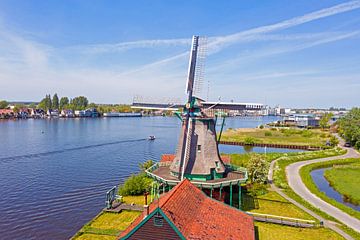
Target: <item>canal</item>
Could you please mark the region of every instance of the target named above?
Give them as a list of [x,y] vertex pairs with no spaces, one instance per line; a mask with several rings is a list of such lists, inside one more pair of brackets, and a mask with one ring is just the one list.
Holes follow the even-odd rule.
[[355,210],[360,211],[360,205],[355,205],[346,201],[345,200],[342,195],[333,188],[331,187],[329,183],[324,176],[324,172],[329,168],[320,168],[322,169],[318,169],[314,170],[310,173],[313,180],[320,191],[325,193],[328,197],[333,199],[340,203],[341,203]]

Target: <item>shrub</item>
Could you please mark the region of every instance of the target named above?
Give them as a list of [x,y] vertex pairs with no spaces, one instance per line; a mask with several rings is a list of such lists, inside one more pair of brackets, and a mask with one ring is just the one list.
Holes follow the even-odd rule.
[[269,187],[265,184],[261,183],[254,183],[248,186],[250,187],[248,189],[249,195],[254,196],[252,197],[263,195],[267,193],[267,187]]
[[141,173],[137,175],[132,175],[123,183],[125,184],[120,185],[119,190],[119,195],[125,196],[130,195],[139,195],[145,193],[145,192],[150,190],[152,181],[153,181],[151,178],[147,177],[145,173]]
[[264,125],[260,125],[259,128],[262,129],[264,128]]
[[153,160],[149,160],[143,163],[140,163],[139,166],[140,170],[143,172],[149,168],[154,165],[154,161]]
[[339,142],[339,141],[335,136],[331,136],[330,141],[330,145],[332,146],[336,146]]
[[264,156],[259,154],[252,154],[250,158],[250,160],[247,165],[248,174],[249,176],[249,180],[253,183],[263,183],[267,181],[267,177],[269,169],[269,164],[266,160]]
[[266,131],[265,134],[265,136],[272,136],[272,133],[270,131]]
[[248,145],[254,144],[256,141],[256,139],[252,137],[247,137],[244,139],[244,143]]
[[303,130],[301,134],[303,137],[311,137],[313,134],[311,131],[307,130]]

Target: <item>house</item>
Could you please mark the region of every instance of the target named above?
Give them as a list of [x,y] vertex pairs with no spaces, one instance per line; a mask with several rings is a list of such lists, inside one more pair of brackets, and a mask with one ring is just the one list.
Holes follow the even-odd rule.
[[78,117],[98,117],[99,115],[98,110],[97,112],[96,108],[88,108],[90,109],[82,110],[76,110],[75,112],[75,116]]
[[318,127],[319,125],[319,119],[313,114],[294,114],[287,117],[283,120],[286,125],[296,126],[300,128],[313,127]]
[[27,118],[31,115],[31,110],[27,108],[23,108],[19,109],[19,110],[17,114],[17,117],[20,118],[26,119]]
[[11,109],[0,109],[0,119],[4,119],[13,118],[15,115],[14,111]]
[[155,240],[160,239],[186,239],[190,240],[201,239],[217,239],[228,240],[232,239],[243,240],[255,240],[255,235],[253,217],[239,210],[224,204],[208,197],[199,189],[188,180],[184,179],[170,191],[148,206],[145,205],[145,210],[127,229],[120,234],[118,239],[124,240],[129,239]]
[[70,118],[75,117],[74,111],[69,109],[64,109],[61,111],[61,115],[60,113],[61,117],[63,117]]
[[59,112],[56,108],[55,110],[49,109],[47,112],[48,117],[51,118],[58,118],[59,116]]
[[30,112],[30,116],[33,118],[44,118],[46,114],[44,110],[42,109],[38,109],[32,108]]

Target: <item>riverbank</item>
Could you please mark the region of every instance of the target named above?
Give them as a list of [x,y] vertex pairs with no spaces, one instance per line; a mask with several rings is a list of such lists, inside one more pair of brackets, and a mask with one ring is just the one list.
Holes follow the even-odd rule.
[[[359,163],[360,159],[354,159],[344,159],[321,162],[310,164],[305,166],[300,169],[300,175],[303,182],[310,191],[314,194],[319,197],[323,200],[340,209],[345,212],[351,216],[355,217],[360,220],[360,212],[353,209],[335,200],[328,196],[323,192],[319,190],[310,174],[310,172],[316,169],[320,169],[325,168],[332,167],[335,165],[343,165],[355,163]],[[347,186],[342,184],[343,189],[347,191],[354,191],[358,192],[358,185],[355,184],[353,188],[351,187],[354,182],[359,181],[355,176],[350,175],[345,178],[341,179],[344,184],[347,178],[348,182]]]
[[330,145],[338,144],[332,137],[328,131],[287,128],[280,129],[276,128],[265,129],[255,128],[249,129],[251,128],[234,129],[230,128],[223,132],[220,140],[223,142],[230,142],[237,143],[245,145],[251,145],[262,144],[266,145],[266,144],[275,146],[277,145],[291,148],[291,145],[295,146],[304,147],[304,149],[311,148],[330,148],[329,144]]
[[340,165],[334,166],[330,169],[324,171],[324,176],[332,187],[337,191],[343,196],[344,196],[345,200],[356,205],[360,205],[360,186],[360,158],[358,161],[352,164]]

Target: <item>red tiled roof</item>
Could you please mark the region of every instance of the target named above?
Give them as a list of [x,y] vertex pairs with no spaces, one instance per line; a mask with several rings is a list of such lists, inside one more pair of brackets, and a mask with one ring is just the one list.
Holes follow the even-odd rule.
[[[186,239],[193,240],[208,239],[213,240],[218,239],[231,240],[229,239],[246,240],[251,240],[255,239],[254,230],[253,218],[245,213],[208,197],[188,180],[185,179],[169,192],[160,198],[159,207],[174,224]],[[143,213],[123,232],[119,236],[120,238],[125,236],[140,223],[144,218]],[[154,211],[157,207],[157,203],[153,202],[150,206],[150,213]]]
[[0,114],[10,114],[14,113],[14,111],[10,109],[0,109]]
[[175,155],[173,154],[163,154],[161,157],[160,163],[161,162],[171,162],[175,159]]

